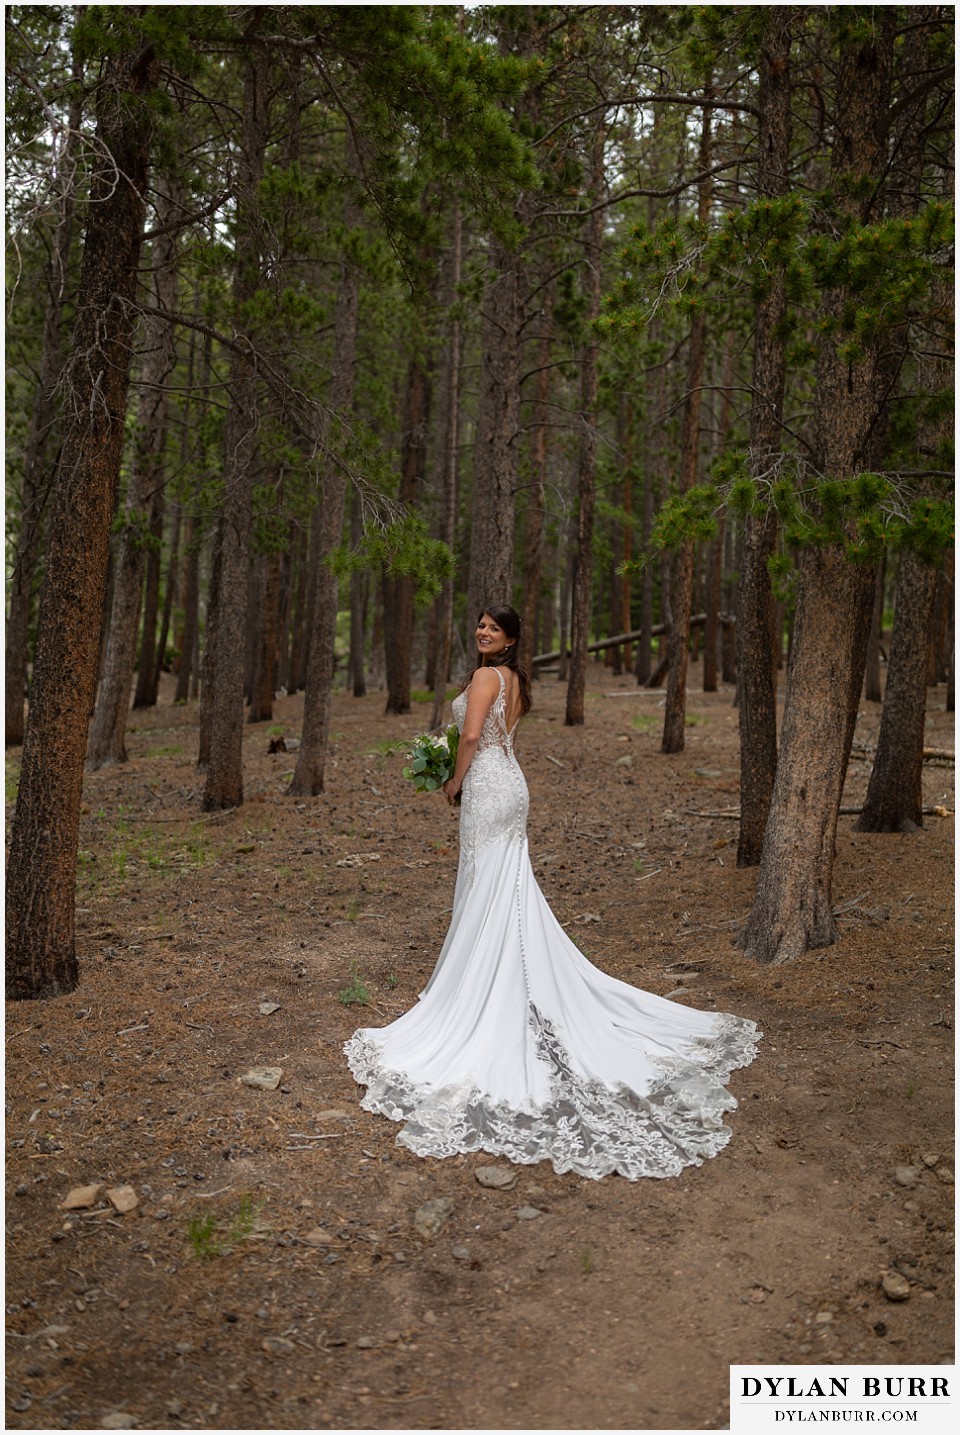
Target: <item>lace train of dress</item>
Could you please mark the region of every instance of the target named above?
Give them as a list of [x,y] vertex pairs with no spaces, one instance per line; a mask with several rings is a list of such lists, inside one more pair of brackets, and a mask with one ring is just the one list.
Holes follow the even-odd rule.
[[[527,1165],[549,1159],[556,1170],[597,1179],[616,1171],[629,1179],[671,1176],[718,1153],[732,1135],[721,1118],[738,1104],[724,1085],[731,1071],[752,1062],[760,1034],[752,1021],[698,1011],[630,986],[594,967],[568,937],[550,910],[531,869],[526,842],[527,790],[506,726],[503,678],[463,787],[459,863],[451,923],[433,974],[416,1005],[386,1028],[358,1030],[345,1047],[350,1070],[367,1089],[361,1106],[404,1124],[397,1141],[421,1156],[440,1157],[481,1150]],[[462,728],[467,695],[454,702],[454,718]]]

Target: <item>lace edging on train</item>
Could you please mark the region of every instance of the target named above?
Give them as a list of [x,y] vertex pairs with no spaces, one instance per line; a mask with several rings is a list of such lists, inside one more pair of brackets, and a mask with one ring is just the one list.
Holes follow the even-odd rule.
[[670,1177],[717,1154],[732,1136],[721,1117],[738,1104],[724,1084],[732,1071],[753,1061],[761,1035],[752,1021],[728,1015],[718,1016],[712,1033],[691,1043],[686,1056],[659,1063],[659,1078],[644,1096],[623,1085],[614,1088],[576,1074],[553,1027],[531,1004],[529,1019],[538,1054],[551,1071],[551,1097],[544,1105],[526,1110],[492,1100],[474,1087],[420,1088],[401,1074],[382,1068],[380,1049],[374,1041],[358,1033],[343,1047],[352,1073],[368,1089],[360,1105],[405,1125],[397,1140],[419,1156],[439,1158],[480,1149],[522,1165],[549,1159],[559,1175],[568,1171],[597,1180],[615,1171],[630,1180],[646,1177]]

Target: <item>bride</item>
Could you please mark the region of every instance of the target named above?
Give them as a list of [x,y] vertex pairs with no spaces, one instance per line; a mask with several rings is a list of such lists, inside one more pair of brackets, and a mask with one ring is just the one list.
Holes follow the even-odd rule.
[[455,774],[443,787],[448,803],[462,795],[459,862],[451,922],[433,974],[415,1006],[384,1029],[359,1029],[344,1048],[355,1079],[368,1087],[362,1106],[404,1124],[397,1140],[419,1155],[437,1157],[482,1150],[524,1165],[550,1159],[555,1170],[597,1179],[615,1171],[628,1178],[667,1177],[718,1153],[731,1135],[721,1116],[738,1105],[724,1085],[731,1071],[752,1061],[760,1033],[748,1019],[693,1010],[610,977],[589,963],[557,922],[535,880],[526,848],[527,786],[512,747],[517,724],[531,705],[529,683],[515,655],[521,620],[511,607],[491,605],[480,616],[477,629],[478,666],[452,706],[460,735]]

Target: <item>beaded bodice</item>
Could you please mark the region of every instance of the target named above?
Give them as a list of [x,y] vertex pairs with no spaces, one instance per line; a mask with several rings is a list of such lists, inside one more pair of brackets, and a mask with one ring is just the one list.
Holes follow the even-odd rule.
[[[513,740],[516,728],[508,729],[506,718],[506,686],[502,673],[496,670],[500,683],[500,689],[485,719],[478,747],[464,781],[460,828],[461,862],[470,881],[477,849],[491,842],[524,842],[529,801],[526,783],[514,753]],[[453,713],[458,729],[462,732],[468,698],[466,690],[453,700]]]

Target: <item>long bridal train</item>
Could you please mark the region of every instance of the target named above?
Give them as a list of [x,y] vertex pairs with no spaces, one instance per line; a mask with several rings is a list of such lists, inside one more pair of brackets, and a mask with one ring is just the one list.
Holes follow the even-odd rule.
[[[524,1164],[550,1160],[556,1170],[597,1179],[616,1171],[629,1179],[671,1176],[720,1152],[732,1134],[721,1118],[738,1104],[725,1085],[731,1071],[753,1061],[760,1033],[749,1019],[696,1011],[613,978],[593,966],[559,926],[533,875],[526,841],[527,790],[506,725],[503,676],[500,692],[487,717],[478,751],[464,780],[460,835],[461,847],[452,919],[435,969],[416,1006],[384,1029],[360,1029],[345,1046],[350,1069],[367,1090],[361,1105],[404,1124],[397,1140],[419,1155],[437,1157],[482,1150]],[[467,694],[455,699],[454,716],[462,729]]]

